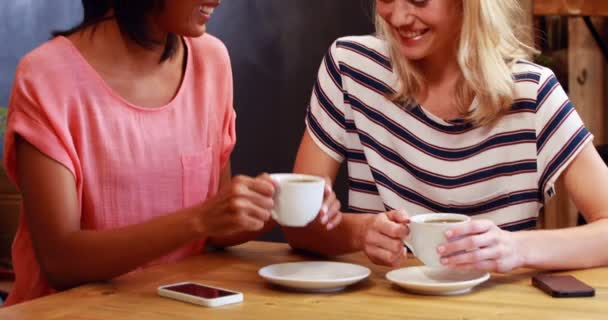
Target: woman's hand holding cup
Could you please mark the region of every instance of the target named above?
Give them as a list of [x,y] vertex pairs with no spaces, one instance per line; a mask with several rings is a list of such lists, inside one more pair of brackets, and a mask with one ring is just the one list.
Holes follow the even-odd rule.
[[218,194],[202,204],[196,220],[198,231],[202,234],[209,237],[220,236],[227,236],[235,233],[257,231],[262,229],[267,221],[271,218],[271,210],[274,206],[274,202],[273,198],[276,186],[268,174],[263,174],[257,177],[237,176],[232,178],[230,184],[226,187],[220,190]]
[[377,214],[372,218],[367,226],[363,242],[364,246],[364,252],[373,263],[383,265],[397,267],[406,256],[407,251],[403,243],[403,238],[409,234],[409,229],[407,225],[409,218],[408,214],[402,210],[395,210]]
[[471,269],[495,272],[509,272],[514,269],[521,267],[525,264],[522,255],[523,249],[516,233],[500,229],[495,223],[489,220],[472,220],[465,224],[459,225],[446,231],[445,234],[447,241],[437,247],[437,252],[442,256],[441,263],[446,266],[453,268],[464,269]]

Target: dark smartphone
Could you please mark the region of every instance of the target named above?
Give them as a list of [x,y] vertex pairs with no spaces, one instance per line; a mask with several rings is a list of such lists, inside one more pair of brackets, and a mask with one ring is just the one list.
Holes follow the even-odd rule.
[[533,276],[532,281],[533,285],[553,297],[591,297],[595,295],[595,290],[590,286],[577,279],[573,276],[569,275],[540,274]]

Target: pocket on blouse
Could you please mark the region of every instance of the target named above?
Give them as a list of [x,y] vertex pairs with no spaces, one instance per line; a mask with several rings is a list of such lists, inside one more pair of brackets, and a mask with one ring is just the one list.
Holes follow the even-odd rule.
[[212,158],[212,149],[208,148],[207,150],[195,153],[182,155],[181,157],[182,167],[182,177],[183,203],[183,207],[189,207],[198,203],[206,199],[211,187],[211,178],[213,173]]

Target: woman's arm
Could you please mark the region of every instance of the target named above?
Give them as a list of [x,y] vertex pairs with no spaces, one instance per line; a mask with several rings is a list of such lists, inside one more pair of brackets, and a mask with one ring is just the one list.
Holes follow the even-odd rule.
[[25,140],[18,138],[16,143],[18,167],[17,176],[22,194],[26,217],[36,256],[46,277],[55,289],[63,289],[89,282],[106,280],[125,273],[188,242],[205,237],[261,229],[270,216],[268,209],[272,207],[271,198],[274,189],[270,182],[241,177],[224,191],[200,205],[182,210],[139,224],[111,230],[82,230],[79,203],[74,177],[65,167],[43,154]]
[[[363,239],[369,223],[373,216],[368,214],[353,214],[343,213],[342,220],[334,229],[330,230],[317,219],[312,223],[305,227],[301,228],[283,227],[284,234],[290,245],[294,248],[311,251],[325,255],[336,255],[358,251],[363,249]],[[297,155],[294,167],[294,173],[308,174],[326,177],[332,182],[335,178],[340,166],[339,162],[329,156],[317,146],[310,136],[307,130],[303,136]]]
[[[608,241],[608,169],[597,153],[593,145],[589,142],[564,171],[563,176],[566,188],[577,207],[583,213],[589,224],[565,229],[512,232],[501,230],[489,220],[478,220],[448,231],[446,235],[448,239],[456,239],[438,247],[438,251],[445,257],[442,262],[452,267],[471,268],[502,272],[507,272],[515,268],[524,267],[543,269],[571,269],[588,268],[608,265],[608,251],[605,246]],[[464,254],[449,255],[466,251]]]
[[575,205],[588,221],[587,225],[565,229],[522,232],[517,235],[524,248],[524,262],[527,267],[546,269],[563,269],[586,268],[608,265],[608,251],[606,247],[608,240],[608,168],[597,152],[592,143],[588,143],[563,173],[564,184]]

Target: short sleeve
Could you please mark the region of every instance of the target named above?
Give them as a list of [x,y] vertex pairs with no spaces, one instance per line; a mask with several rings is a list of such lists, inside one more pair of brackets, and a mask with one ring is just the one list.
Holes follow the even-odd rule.
[[28,68],[27,63],[22,61],[17,69],[8,106],[7,125],[5,136],[4,152],[5,156],[5,166],[8,176],[15,184],[19,185],[16,174],[17,170],[16,151],[15,139],[20,136],[42,153],[64,166],[76,177],[75,164],[73,158],[72,139],[67,128],[67,124],[58,123],[58,119],[67,119],[59,114],[62,110],[58,107],[56,114],[49,114],[53,106],[52,88],[41,87],[42,76],[32,72],[33,68]]
[[219,49],[217,50],[218,54],[218,61],[221,61],[220,65],[222,66],[220,72],[222,74],[223,84],[221,91],[224,99],[223,102],[223,111],[221,139],[220,162],[220,169],[223,170],[228,162],[236,143],[236,113],[234,109],[234,91],[232,68],[228,51],[222,42],[216,39],[214,43],[215,43]]
[[545,201],[554,196],[555,192],[554,184],[562,173],[579,153],[585,145],[593,140],[593,136],[585,126],[568,97],[551,70],[545,69],[541,78],[537,99],[536,127],[537,139],[537,154],[538,170],[540,174],[539,187]]
[[334,42],[325,56],[319,69],[317,79],[313,89],[312,95],[309,106],[307,110],[306,125],[311,137],[322,150],[337,161],[342,162],[346,156],[346,147],[345,143],[346,129],[344,97],[344,91],[342,81],[342,77],[339,70],[339,64],[336,55],[336,43]]
[[222,170],[226,165],[229,160],[236,143],[236,113],[231,106],[227,111],[223,125],[222,138],[222,144],[220,156],[220,164]]

